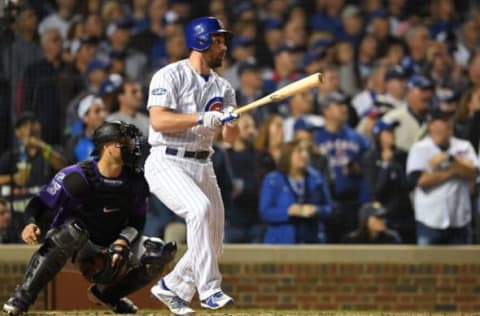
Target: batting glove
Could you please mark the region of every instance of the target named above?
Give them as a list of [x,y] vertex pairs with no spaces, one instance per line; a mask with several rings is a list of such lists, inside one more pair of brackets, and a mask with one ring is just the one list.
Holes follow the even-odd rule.
[[226,109],[227,110],[222,111],[223,116],[221,120],[222,124],[228,123],[228,125],[234,125],[239,118],[240,116],[239,114],[234,112],[235,110],[235,108],[231,106]]
[[199,113],[198,118],[197,120],[198,124],[206,127],[215,127],[222,126],[223,124],[222,119],[224,115],[222,112],[216,111],[206,111],[208,112],[203,112]]

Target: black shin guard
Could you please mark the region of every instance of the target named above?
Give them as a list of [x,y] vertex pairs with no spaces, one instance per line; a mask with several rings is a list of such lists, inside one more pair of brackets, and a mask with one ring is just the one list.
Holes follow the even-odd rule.
[[22,283],[17,287],[13,296],[16,299],[24,306],[22,309],[28,310],[28,307],[34,303],[38,294],[55,276],[63,267],[68,259],[81,247],[84,245],[88,238],[88,234],[81,227],[74,223],[68,223],[60,228],[54,230],[48,234],[45,242],[33,255],[27,267]]

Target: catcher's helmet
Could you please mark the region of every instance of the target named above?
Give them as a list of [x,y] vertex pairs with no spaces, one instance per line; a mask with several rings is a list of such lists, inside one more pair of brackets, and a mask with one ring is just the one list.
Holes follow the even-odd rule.
[[186,27],[185,32],[186,44],[188,48],[193,49],[199,51],[203,51],[208,49],[212,43],[211,35],[221,33],[225,34],[226,39],[229,39],[233,37],[233,33],[225,29],[221,21],[214,17],[203,17],[192,20]]
[[96,129],[93,134],[92,140],[95,146],[92,155],[95,156],[99,155],[101,146],[106,143],[112,141],[120,141],[124,137],[129,137],[132,145],[131,148],[124,146],[122,148],[122,157],[125,164],[129,165],[133,165],[138,157],[141,155],[141,145],[140,136],[142,135],[138,128],[134,125],[126,123],[122,121],[113,121],[109,122],[106,122]]

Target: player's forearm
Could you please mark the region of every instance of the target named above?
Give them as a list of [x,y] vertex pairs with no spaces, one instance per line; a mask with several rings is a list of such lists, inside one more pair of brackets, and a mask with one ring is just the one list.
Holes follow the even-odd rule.
[[160,110],[153,108],[150,111],[150,122],[153,129],[157,132],[164,132],[169,133],[180,132],[197,125],[198,123],[198,113],[181,114],[165,110],[164,109]]

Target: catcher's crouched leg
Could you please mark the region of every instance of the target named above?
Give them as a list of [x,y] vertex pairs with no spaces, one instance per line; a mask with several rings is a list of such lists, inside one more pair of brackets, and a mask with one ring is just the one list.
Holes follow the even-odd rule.
[[95,281],[97,284],[93,285],[89,290],[89,295],[94,301],[109,306],[115,313],[135,313],[137,309],[135,305],[124,297],[142,288],[152,281],[160,276],[165,266],[174,259],[177,249],[176,243],[172,242],[164,243],[160,238],[151,237],[144,239],[143,244],[144,252],[140,257],[138,262],[131,267],[124,277],[119,280],[107,284]]
[[83,246],[88,239],[88,233],[77,222],[71,221],[60,227],[48,232],[46,239],[43,245],[33,254],[24,276],[22,283],[18,285],[10,299],[4,304],[3,308],[6,313],[10,315],[19,315],[28,311],[29,307],[34,303],[38,294],[54,277],[63,267],[68,259],[78,250]]

